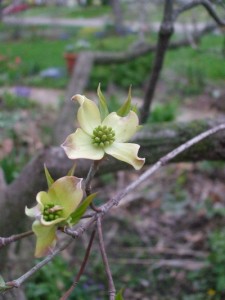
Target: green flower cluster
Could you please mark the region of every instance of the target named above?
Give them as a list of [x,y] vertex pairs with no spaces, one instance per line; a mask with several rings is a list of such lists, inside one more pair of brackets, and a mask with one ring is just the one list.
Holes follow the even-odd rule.
[[92,141],[93,145],[99,147],[105,147],[111,145],[115,140],[115,133],[111,127],[103,126],[99,125],[98,127],[93,130]]
[[36,243],[35,256],[38,257],[44,256],[52,252],[55,246],[57,239],[57,228],[62,225],[68,224],[68,221],[72,213],[76,211],[82,200],[83,196],[82,183],[82,179],[74,176],[66,176],[59,179],[55,181],[50,177],[50,173],[45,177],[47,177],[49,188],[47,192],[43,191],[39,192],[36,197],[37,201],[37,205],[32,208],[28,208],[26,207],[25,211],[26,215],[34,218],[35,220],[32,226],[32,229],[35,234],[37,239]]
[[52,221],[57,219],[58,218],[62,217],[62,212],[63,208],[61,206],[53,204],[54,203],[48,203],[50,204],[46,204],[44,207],[43,213],[43,217],[45,221]]

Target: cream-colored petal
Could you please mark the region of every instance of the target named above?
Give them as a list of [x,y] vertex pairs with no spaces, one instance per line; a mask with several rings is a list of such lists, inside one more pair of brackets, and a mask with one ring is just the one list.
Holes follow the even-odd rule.
[[53,224],[53,226],[43,226],[39,221],[35,221],[33,224],[32,229],[35,234],[37,239],[36,242],[35,256],[37,257],[41,257],[49,254],[52,253],[53,250],[55,246],[57,237],[56,234],[56,228]]
[[51,201],[51,200],[47,192],[43,191],[42,191],[38,193],[36,197],[36,199],[39,204],[41,208],[41,211],[43,211],[44,205],[50,203]]
[[109,114],[104,120],[101,125],[105,125],[111,127],[112,127],[115,133],[115,138],[117,142],[125,142],[129,140],[137,131],[139,122],[138,117],[136,113],[132,111],[130,111],[130,112],[127,116],[123,117],[121,117],[114,112]]
[[62,213],[62,218],[67,219],[72,212],[74,212],[79,205],[82,199],[83,195],[83,191],[81,186],[82,180],[83,179],[72,176],[66,176],[59,179],[53,183],[49,189],[48,193],[53,203],[62,207],[63,208]]
[[47,227],[51,227],[58,224],[59,227],[61,225],[58,223],[64,222],[66,218],[64,216],[60,218],[58,218],[52,221],[45,221],[43,217],[43,216],[42,214],[40,221],[40,224],[41,222],[42,226]]
[[91,137],[82,130],[82,129],[78,128],[75,133],[72,134],[68,136],[64,143],[61,145],[65,151],[67,156],[71,159],[79,159],[81,158],[95,160],[99,160],[103,158],[104,154],[104,153],[103,149],[94,147],[92,143]]
[[30,217],[36,218],[40,218],[41,214],[41,209],[39,204],[34,207],[29,209],[28,207],[25,207],[25,214]]
[[131,143],[118,143],[114,142],[113,144],[106,148],[105,147],[105,152],[110,155],[114,157],[119,160],[123,161],[131,165],[137,170],[141,169],[145,161],[145,159],[143,158],[139,158],[137,155],[138,151],[140,147],[139,145]]
[[70,99],[75,102],[78,101],[79,104],[82,105],[86,97],[85,96],[80,94],[77,94],[75,95]]
[[72,100],[76,100],[80,103],[80,108],[78,109],[77,118],[80,126],[87,134],[92,135],[94,129],[101,124],[101,118],[99,110],[97,106],[94,101],[90,100],[84,96],[80,95],[77,95],[73,96]]

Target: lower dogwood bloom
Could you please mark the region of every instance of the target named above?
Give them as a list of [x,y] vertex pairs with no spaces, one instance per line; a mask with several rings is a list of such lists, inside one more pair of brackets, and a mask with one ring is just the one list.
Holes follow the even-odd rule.
[[140,147],[139,145],[132,143],[126,143],[137,131],[139,127],[139,122],[137,114],[132,110],[124,117],[119,116],[116,112],[109,113],[102,121],[101,118],[100,112],[94,101],[88,99],[84,96],[80,95],[76,95],[71,99],[79,101],[80,106],[77,116],[80,127],[72,134],[70,134],[62,145],[63,148],[70,159],[77,159],[82,158],[94,160],[99,160],[104,157],[105,153],[112,156],[117,159],[125,162],[133,166],[137,171],[141,168],[145,162],[145,158],[139,158],[137,154]]
[[56,243],[57,238],[56,233],[57,227],[61,225],[61,226],[66,225],[69,220],[70,215],[76,210],[79,205],[81,201],[83,196],[83,192],[81,186],[82,179],[72,176],[66,176],[57,180],[52,184],[47,192],[43,191],[38,193],[36,199],[38,204],[34,207],[30,209],[26,207],[25,212],[27,216],[33,217],[36,219],[32,225],[32,229],[36,236],[37,240],[36,245],[35,256],[40,257],[51,253]]

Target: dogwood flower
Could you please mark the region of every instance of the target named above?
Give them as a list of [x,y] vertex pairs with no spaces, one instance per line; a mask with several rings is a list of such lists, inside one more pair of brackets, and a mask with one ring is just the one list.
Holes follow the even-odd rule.
[[80,127],[73,133],[68,136],[62,146],[67,155],[70,159],[77,159],[81,158],[95,160],[100,160],[104,157],[105,153],[112,156],[117,159],[125,162],[133,166],[137,170],[143,166],[145,159],[137,156],[138,151],[140,147],[139,145],[132,143],[126,143],[136,132],[139,127],[139,122],[137,114],[132,110],[125,116],[120,116],[115,112],[110,113],[102,120],[98,106],[91,100],[80,94],[73,96],[72,100],[79,101],[80,107],[78,110],[77,117]]
[[26,207],[25,210],[26,215],[36,218],[32,226],[32,229],[36,236],[37,240],[36,245],[35,256],[40,257],[46,255],[52,251],[56,243],[57,238],[56,231],[58,226],[68,224],[69,218],[72,213],[76,210],[81,201],[83,196],[83,192],[81,186],[82,179],[72,176],[65,176],[55,181],[49,188],[48,192],[42,191],[38,193],[36,199],[38,204],[34,207],[30,209]]

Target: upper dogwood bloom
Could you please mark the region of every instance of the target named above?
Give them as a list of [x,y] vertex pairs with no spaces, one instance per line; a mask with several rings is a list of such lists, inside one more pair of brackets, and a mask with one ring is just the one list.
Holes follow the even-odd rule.
[[65,176],[55,181],[49,188],[48,192],[42,191],[38,193],[36,199],[38,204],[34,207],[30,209],[26,207],[25,212],[27,216],[33,217],[36,219],[33,224],[32,228],[37,238],[35,254],[36,257],[40,257],[46,255],[51,252],[55,245],[57,237],[56,232],[58,226],[66,224],[66,221],[68,221],[70,216],[77,208],[81,201],[83,196],[83,192],[81,186],[82,179],[72,176]]
[[117,159],[132,165],[137,170],[143,166],[145,159],[137,156],[138,151],[140,147],[139,145],[132,143],[125,143],[137,132],[139,125],[138,115],[132,110],[124,117],[119,116],[116,112],[109,113],[102,121],[101,118],[100,111],[94,101],[88,99],[82,95],[76,95],[71,99],[79,101],[80,107],[78,110],[77,116],[80,127],[72,134],[70,134],[62,145],[67,155],[71,159],[77,159],[82,158],[94,160],[98,160],[102,159],[105,153],[110,155]]

